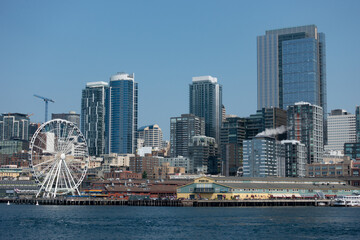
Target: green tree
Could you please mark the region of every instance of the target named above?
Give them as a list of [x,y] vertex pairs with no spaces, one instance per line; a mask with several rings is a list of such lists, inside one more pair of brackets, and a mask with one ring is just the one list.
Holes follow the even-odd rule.
[[147,179],[147,172],[145,170],[142,174],[142,178],[145,179]]

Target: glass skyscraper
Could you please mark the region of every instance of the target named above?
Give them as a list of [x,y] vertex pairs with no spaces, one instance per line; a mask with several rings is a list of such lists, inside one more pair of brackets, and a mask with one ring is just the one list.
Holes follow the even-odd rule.
[[326,87],[325,36],[324,33],[319,33],[315,25],[303,26],[266,31],[266,35],[257,37],[257,42],[258,62],[257,66],[258,76],[258,102],[257,106],[259,110],[263,108],[274,107],[279,107],[285,109],[289,106],[301,101],[308,102],[322,107],[326,117],[327,110]]
[[222,86],[217,83],[217,78],[209,76],[202,76],[198,77],[192,77],[192,84],[189,85],[189,108],[190,114],[193,114],[199,117],[203,117],[205,121],[205,134],[206,136],[215,138],[216,142],[220,145],[220,131],[222,119]]
[[106,90],[108,87],[108,83],[104,82],[91,82],[86,84],[86,88],[82,90],[81,113],[81,131],[86,139],[89,151],[90,156],[98,156],[105,153],[105,116],[106,112],[105,107],[105,102]]
[[137,140],[136,136],[137,132],[138,114],[138,84],[134,80],[134,74],[119,73],[111,77],[109,87],[107,90],[106,105],[107,112],[106,117],[106,153],[135,153],[136,149]]
[[327,144],[327,123],[326,125],[327,111],[326,73],[325,33],[318,33],[317,26],[313,25],[302,26],[266,31],[265,35],[257,37],[257,67],[258,77],[257,108],[277,107],[285,109],[289,106],[302,101],[307,102],[322,107],[323,111],[323,118],[324,144]]

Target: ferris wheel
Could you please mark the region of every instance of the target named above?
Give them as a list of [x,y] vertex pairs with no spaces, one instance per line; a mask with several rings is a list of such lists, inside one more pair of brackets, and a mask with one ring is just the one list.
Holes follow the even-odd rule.
[[88,150],[86,142],[84,137],[78,128],[74,123],[60,119],[55,119],[47,122],[41,125],[34,134],[30,143],[30,166],[34,177],[40,189],[35,197],[38,197],[42,193],[44,197],[53,197],[70,193],[80,195],[79,186],[85,177],[89,162]]

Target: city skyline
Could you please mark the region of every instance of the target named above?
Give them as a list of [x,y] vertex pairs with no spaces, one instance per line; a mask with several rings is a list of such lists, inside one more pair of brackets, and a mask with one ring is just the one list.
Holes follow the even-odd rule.
[[[262,35],[267,30],[315,24],[326,36],[328,112],[337,108],[345,109],[354,115],[359,99],[356,91],[359,87],[359,69],[357,65],[360,49],[356,42],[360,34],[356,24],[360,18],[357,13],[360,7],[359,3],[355,1],[340,3],[325,1],[311,2],[313,9],[306,7],[310,1],[297,2],[291,5],[260,2],[243,4],[234,1],[226,5],[216,2],[203,2],[175,4],[160,1],[158,5],[146,2],[134,3],[107,2],[102,4],[94,2],[79,2],[68,4],[41,2],[35,3],[2,1],[0,5],[0,31],[3,37],[0,41],[0,62],[3,66],[0,71],[2,88],[0,112],[35,113],[31,118],[32,123],[43,121],[44,111],[44,104],[32,95],[37,94],[54,99],[55,103],[49,105],[49,114],[54,113],[74,111],[81,113],[81,92],[88,82],[107,81],[114,72],[134,72],[139,86],[139,126],[158,124],[164,132],[164,139],[169,139],[169,118],[188,112],[188,86],[194,76],[210,75],[219,79],[219,83],[223,86],[223,102],[227,113],[245,117],[256,112],[256,87],[257,83],[256,64],[256,37]],[[120,8],[133,9],[137,11],[116,11]],[[295,7],[299,10],[295,12],[289,11]],[[178,14],[186,12],[186,18]],[[154,106],[159,108],[154,115]]]

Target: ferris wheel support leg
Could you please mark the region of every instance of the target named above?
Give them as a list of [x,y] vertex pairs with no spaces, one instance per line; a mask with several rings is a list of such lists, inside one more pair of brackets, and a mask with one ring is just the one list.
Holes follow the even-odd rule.
[[[45,190],[48,194],[47,193],[47,197],[50,197],[50,191],[53,185],[54,181],[56,177],[56,173],[58,169],[59,164],[58,163],[53,166],[55,167],[51,169],[53,170],[49,173],[50,177],[48,180],[48,182],[46,186]],[[56,170],[54,174],[54,172],[55,168]]]
[[60,178],[60,174],[61,166],[63,160],[62,160],[60,161],[59,162],[57,172],[55,175],[56,177],[56,181],[55,188],[53,196],[55,198],[56,196],[58,184]]
[[76,184],[71,174],[70,170],[67,165],[66,162],[64,162],[65,168],[68,172],[69,177],[70,176],[72,182],[73,182],[75,190],[76,188],[77,190]]
[[[50,173],[46,175],[45,179],[42,184],[40,188],[38,194],[37,192],[36,198],[39,196],[48,180],[49,180],[50,174]],[[50,172],[52,172],[54,169],[56,165],[55,163],[51,168]],[[45,197],[45,194],[44,195]]]

